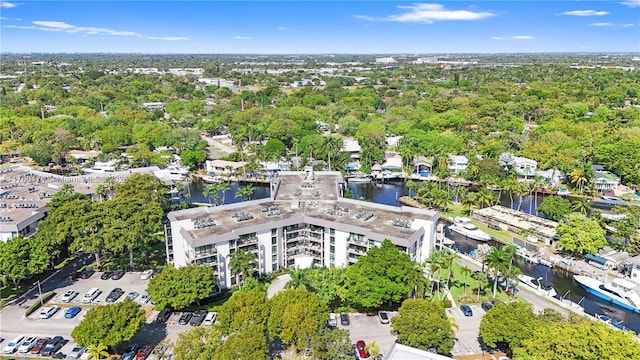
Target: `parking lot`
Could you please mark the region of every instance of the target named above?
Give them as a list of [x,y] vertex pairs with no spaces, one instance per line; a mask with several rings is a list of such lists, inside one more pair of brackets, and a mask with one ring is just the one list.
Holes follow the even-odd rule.
[[481,320],[485,312],[480,306],[471,306],[473,316],[464,316],[459,307],[447,309],[446,312],[448,317],[453,317],[459,328],[455,332],[456,340],[453,348],[452,353],[457,355],[476,354],[482,353],[482,350],[479,339],[479,328]]
[[[391,348],[396,339],[396,336],[391,334],[391,329],[390,324],[381,324],[377,315],[369,315],[358,313],[349,313],[350,322],[350,326],[344,326],[340,324],[340,320],[338,315],[338,328],[349,330],[351,342],[355,344],[359,340],[363,340],[367,344],[374,342],[380,347],[382,354],[387,354]],[[396,312],[388,312],[390,318],[398,314]]]
[[[105,304],[105,299],[112,290],[117,287],[122,288],[125,294],[116,301],[122,301],[126,298],[127,294],[134,291],[140,294],[134,301],[139,300],[141,295],[146,292],[148,280],[140,280],[140,272],[125,273],[120,280],[100,280],[101,273],[97,272],[87,279],[74,279],[68,276],[61,280],[56,281],[43,287],[43,292],[53,290],[57,294],[45,305],[57,305],[62,308],[49,319],[41,319],[38,310],[25,318],[25,312],[30,305],[37,301],[37,296],[32,296],[29,300],[22,303],[8,306],[0,312],[0,338],[6,339],[0,346],[4,347],[4,343],[19,335],[34,335],[40,337],[46,337],[63,336],[67,342],[60,351],[66,354],[76,345],[71,338],[71,332],[84,317],[86,313],[91,307]],[[103,292],[89,304],[82,304],[82,297],[89,290],[94,287],[98,288]],[[145,337],[151,333],[157,338],[162,334],[166,335],[166,331],[159,328],[145,326],[141,335]],[[75,305],[80,305],[83,309],[76,317],[69,319],[64,317],[65,310]],[[70,303],[63,303],[61,299],[64,293],[72,288],[79,293]],[[152,305],[142,307],[150,312]],[[153,321],[152,315],[148,318],[147,322]]]

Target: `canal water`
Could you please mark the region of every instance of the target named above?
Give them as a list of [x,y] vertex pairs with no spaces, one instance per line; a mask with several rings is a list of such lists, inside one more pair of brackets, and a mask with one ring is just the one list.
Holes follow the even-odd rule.
[[[183,200],[190,204],[197,203],[209,203],[210,199],[202,194],[205,188],[210,185],[199,180],[190,183],[186,186],[184,192],[190,195],[184,198]],[[243,197],[234,197],[238,190],[246,186],[245,184],[231,183],[229,185],[230,189],[221,194],[218,200],[222,205],[223,197],[224,199],[224,204],[237,203],[243,201]],[[260,184],[252,184],[254,190],[252,200],[266,198],[270,196],[270,189],[268,185]]]
[[[565,298],[580,304],[584,307],[586,314],[603,314],[622,322],[628,328],[640,333],[640,315],[623,310],[589,294],[575,283],[571,274],[541,265],[526,263],[522,261],[515,262],[524,274],[534,277],[541,277],[553,283],[559,297],[565,296]],[[397,199],[402,196],[409,195],[409,190],[402,181],[382,184],[366,183],[349,184],[348,187],[354,192],[354,198],[395,206],[400,206]],[[447,237],[455,241],[453,248],[465,254],[472,253],[481,243],[447,231]],[[525,212],[536,215],[535,210],[547,195],[538,194],[537,198],[533,196],[523,197],[520,209]],[[502,194],[500,198],[501,205],[511,208],[511,200],[508,194]],[[518,197],[514,195],[513,210],[518,208]],[[493,246],[500,245],[493,242]]]

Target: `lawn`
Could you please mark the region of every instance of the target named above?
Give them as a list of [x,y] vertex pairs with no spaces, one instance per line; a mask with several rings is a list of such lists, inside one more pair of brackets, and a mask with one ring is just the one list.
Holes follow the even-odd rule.
[[[485,301],[490,301],[493,299],[492,295],[493,283],[489,283],[486,279],[486,275],[483,276],[483,282],[476,280],[472,277],[473,272],[467,275],[463,273],[463,266],[455,262],[452,267],[452,275],[450,281],[450,287],[449,289],[452,296],[457,303],[478,304]],[[496,298],[503,301],[513,300],[498,287]],[[449,271],[448,269],[442,269],[440,276],[444,284],[446,282]],[[477,290],[480,287],[480,292],[479,297]]]

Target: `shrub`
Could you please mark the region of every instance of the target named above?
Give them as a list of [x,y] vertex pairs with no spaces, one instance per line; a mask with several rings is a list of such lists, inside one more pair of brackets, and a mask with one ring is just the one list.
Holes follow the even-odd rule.
[[36,300],[36,301],[33,305],[29,307],[25,313],[25,316],[28,316],[37,310],[45,303],[55,296],[56,293],[53,291],[48,292],[43,295],[42,296],[42,301],[38,301],[41,299]]
[[451,308],[452,307],[452,303],[451,300],[447,299],[443,299],[445,300],[442,300],[442,304],[445,309]]

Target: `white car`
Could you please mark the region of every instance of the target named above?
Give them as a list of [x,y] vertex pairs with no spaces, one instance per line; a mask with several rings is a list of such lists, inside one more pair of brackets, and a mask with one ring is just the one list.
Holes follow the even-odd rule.
[[30,336],[25,338],[24,338],[20,344],[19,343],[18,350],[17,348],[18,353],[26,353],[30,351],[34,346],[39,339],[38,337],[34,336]]
[[24,340],[25,336],[24,335],[20,335],[18,336],[17,336],[13,339],[4,347],[3,352],[5,354],[11,354],[15,352],[18,348],[21,342]]
[[80,293],[73,289],[70,289],[62,296],[61,301],[64,303],[69,303]]
[[150,300],[150,296],[148,294],[144,293],[137,302],[141,305],[143,305],[149,302]]
[[85,352],[87,348],[76,345],[67,356],[67,358],[74,359],[79,359],[81,355]]
[[142,272],[141,273],[141,277],[140,275],[141,280],[146,280],[150,279],[153,275],[155,270],[149,269]]
[[40,312],[40,318],[43,319],[48,319],[50,318],[61,309],[59,308],[61,307],[54,305],[51,306],[42,308]]

